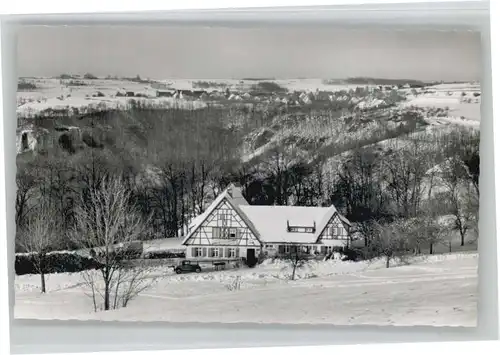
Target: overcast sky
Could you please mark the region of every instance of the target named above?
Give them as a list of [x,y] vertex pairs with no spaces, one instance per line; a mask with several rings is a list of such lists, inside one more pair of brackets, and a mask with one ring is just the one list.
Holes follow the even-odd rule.
[[472,32],[357,30],[326,28],[289,28],[159,27],[39,27],[24,27],[18,34],[18,76],[54,76],[63,73],[82,73],[90,72],[96,75],[140,76],[158,79],[178,78],[195,79],[235,79],[247,77],[299,78],[342,78],[360,76],[430,80],[479,80],[481,73],[481,34]]

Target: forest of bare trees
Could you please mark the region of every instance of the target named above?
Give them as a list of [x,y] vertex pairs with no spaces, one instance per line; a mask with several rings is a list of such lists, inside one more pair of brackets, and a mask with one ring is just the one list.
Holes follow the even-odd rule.
[[[38,222],[33,217],[53,220],[50,233],[40,230],[40,251],[82,248],[84,239],[74,237],[79,233],[88,237],[94,221],[90,219],[89,208],[95,208],[95,192],[102,188],[103,181],[119,181],[126,194],[127,209],[133,209],[143,226],[129,235],[137,239],[181,237],[192,218],[201,213],[214,196],[230,182],[241,184],[246,199],[252,204],[322,206],[333,204],[356,225],[357,232],[364,236],[366,247],[379,254],[389,254],[382,246],[393,235],[401,235],[397,221],[412,220],[428,226],[430,221],[422,217],[433,216],[433,221],[444,215],[452,216],[453,224],[449,233],[459,232],[463,246],[468,235],[477,235],[479,184],[479,132],[465,128],[454,128],[448,132],[418,129],[415,125],[412,132],[402,132],[395,138],[393,130],[378,138],[379,142],[358,140],[356,146],[334,147],[340,155],[316,145],[308,154],[298,154],[293,145],[276,145],[256,158],[242,162],[244,138],[252,131],[275,124],[273,117],[287,113],[255,110],[237,110],[214,106],[195,110],[169,109],[151,109],[137,105],[124,112],[112,112],[104,117],[86,117],[74,123],[91,138],[91,146],[63,149],[58,141],[35,154],[28,152],[18,156],[16,219],[18,234],[17,251],[35,251],[22,237],[26,230],[36,229]],[[418,236],[412,245],[397,242],[399,248],[420,251],[423,244],[430,248],[448,235],[426,227],[426,237]],[[128,219],[124,225],[116,226],[117,230],[130,227]],[[234,125],[237,115],[244,124]],[[68,236],[69,231],[73,231],[73,238]],[[54,126],[61,122],[54,120]]]

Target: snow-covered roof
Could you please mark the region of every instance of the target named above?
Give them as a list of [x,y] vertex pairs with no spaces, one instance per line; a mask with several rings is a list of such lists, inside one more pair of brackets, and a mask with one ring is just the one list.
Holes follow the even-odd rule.
[[[288,206],[251,206],[248,205],[239,207],[252,222],[259,233],[261,241],[271,243],[277,242],[300,243],[315,243],[322,230],[335,211],[335,207],[310,207]],[[316,231],[312,233],[292,232],[288,232],[287,227],[288,224],[295,227],[316,227]]]
[[[233,184],[230,184],[214,201],[204,213],[194,218],[189,227],[190,231],[181,243],[183,244],[195,233],[198,228],[213,211],[225,200],[232,206],[261,242],[268,243],[316,243],[320,235],[330,220],[334,215],[338,215],[341,220],[348,225],[352,225],[349,221],[337,211],[333,205],[329,207],[274,206],[250,206],[242,194],[241,189]],[[288,226],[295,227],[315,228],[314,232],[292,232],[288,231]]]

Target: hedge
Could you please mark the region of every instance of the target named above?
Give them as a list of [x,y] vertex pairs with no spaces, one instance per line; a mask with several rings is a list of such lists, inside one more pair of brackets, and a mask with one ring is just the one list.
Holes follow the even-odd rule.
[[[66,273],[79,272],[92,269],[98,269],[102,267],[102,265],[94,259],[74,253],[52,253],[47,254],[43,269],[44,273],[48,274],[53,273]],[[15,269],[16,275],[35,274],[39,273],[33,254],[16,254]]]
[[146,253],[144,257],[147,259],[159,259],[178,258],[185,258],[185,252],[162,251],[161,251],[151,251]]

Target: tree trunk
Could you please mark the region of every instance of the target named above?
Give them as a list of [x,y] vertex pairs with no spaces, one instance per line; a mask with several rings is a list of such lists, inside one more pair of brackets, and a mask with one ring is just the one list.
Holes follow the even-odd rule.
[[106,256],[105,267],[102,273],[104,280],[104,310],[106,311],[110,309],[110,282],[111,282],[110,278],[110,274],[109,263],[110,263],[109,256],[109,252],[110,251],[106,250],[107,255]]
[[461,246],[464,246],[465,242],[465,233],[461,228],[460,232],[461,238]]
[[430,255],[434,254],[433,253],[433,243],[430,243]]
[[450,240],[448,244],[449,244],[449,253],[453,252],[452,251],[452,244]]
[[46,293],[46,289],[45,270],[45,256],[43,251],[39,257],[39,268],[41,280],[41,291],[42,293]]
[[40,272],[41,280],[41,291],[42,293],[46,293],[46,286],[45,275],[43,271]]
[[110,309],[110,297],[109,282],[107,281],[105,281],[106,285],[105,286],[104,303],[104,310],[106,311]]
[[390,256],[386,256],[386,268],[389,268],[390,266],[390,258],[391,260]]

